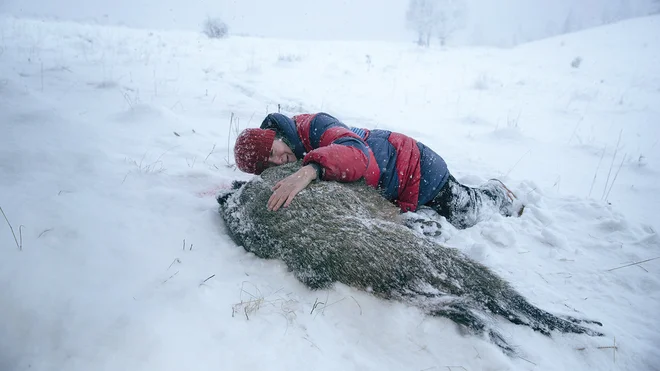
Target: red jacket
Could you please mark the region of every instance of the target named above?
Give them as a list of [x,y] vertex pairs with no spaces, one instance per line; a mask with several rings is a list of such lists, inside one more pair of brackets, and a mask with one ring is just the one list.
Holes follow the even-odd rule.
[[368,185],[380,189],[383,196],[394,202],[404,211],[415,211],[417,207],[432,200],[446,181],[449,174],[443,159],[421,143],[405,135],[382,130],[371,130],[350,128],[337,119],[325,113],[295,115],[293,119],[280,114],[269,114],[261,125],[262,129],[275,129],[285,136],[297,158],[303,160],[303,164],[317,164],[320,168],[320,179],[344,182],[354,182],[364,177]]

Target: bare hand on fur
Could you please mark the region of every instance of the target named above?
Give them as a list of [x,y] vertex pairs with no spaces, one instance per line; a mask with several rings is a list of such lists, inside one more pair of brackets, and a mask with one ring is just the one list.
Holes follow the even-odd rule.
[[276,183],[273,189],[273,193],[268,201],[267,207],[269,211],[277,211],[281,206],[288,207],[295,196],[315,179],[317,178],[317,172],[310,164],[301,168],[296,172]]

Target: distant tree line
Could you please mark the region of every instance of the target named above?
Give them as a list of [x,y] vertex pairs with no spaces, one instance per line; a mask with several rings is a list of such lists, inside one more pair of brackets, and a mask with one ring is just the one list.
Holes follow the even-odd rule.
[[[488,32],[488,27],[493,27],[498,21],[502,22],[502,29],[497,29],[493,37],[485,36],[492,42],[499,37],[498,45],[516,45],[520,43],[537,39],[581,30],[630,18],[660,13],[660,0],[599,0],[590,5],[575,0],[558,0],[546,3],[548,11],[547,18],[543,12],[542,0],[524,0],[510,1],[502,5],[505,9],[499,14],[495,14],[483,25],[478,22],[485,16],[481,6],[488,3],[492,9],[491,0],[409,0],[405,17],[407,28],[414,31],[417,45],[428,47],[435,42],[442,46],[446,45],[454,37],[482,39],[480,32]],[[519,9],[526,1],[538,3],[535,7]],[[564,14],[557,14],[558,9],[564,9]],[[516,20],[516,16],[522,17]]]

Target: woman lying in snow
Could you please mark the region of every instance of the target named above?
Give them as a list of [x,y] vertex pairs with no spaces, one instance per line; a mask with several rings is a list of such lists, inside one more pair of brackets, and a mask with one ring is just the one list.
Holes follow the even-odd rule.
[[266,116],[260,128],[245,129],[237,138],[234,149],[236,164],[241,171],[258,175],[268,167],[304,160],[300,170],[277,183],[267,205],[269,210],[276,211],[282,206],[287,207],[298,193],[316,179],[353,182],[363,178],[369,186],[379,189],[385,198],[395,203],[403,212],[412,211],[423,205],[430,207],[458,229],[468,228],[487,218],[493,209],[505,216],[521,215],[524,207],[518,204],[514,195],[501,181],[493,179],[479,187],[473,188],[461,184],[450,174],[444,159],[422,143],[405,135],[384,130],[372,130],[349,127],[331,115],[324,113],[298,115],[290,118],[277,112]]

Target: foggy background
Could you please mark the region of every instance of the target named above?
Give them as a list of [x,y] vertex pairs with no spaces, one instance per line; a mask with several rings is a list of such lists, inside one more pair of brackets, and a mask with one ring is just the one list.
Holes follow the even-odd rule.
[[[92,23],[118,25],[143,28],[199,30],[206,17],[219,17],[228,24],[231,34],[293,39],[414,41],[415,33],[406,28],[405,15],[409,0],[233,0],[105,0],[0,0],[0,12],[18,16],[81,21]],[[659,0],[463,0],[467,8],[463,28],[454,33],[448,41],[448,45],[488,45],[507,46],[628,18],[646,15],[657,10]]]

